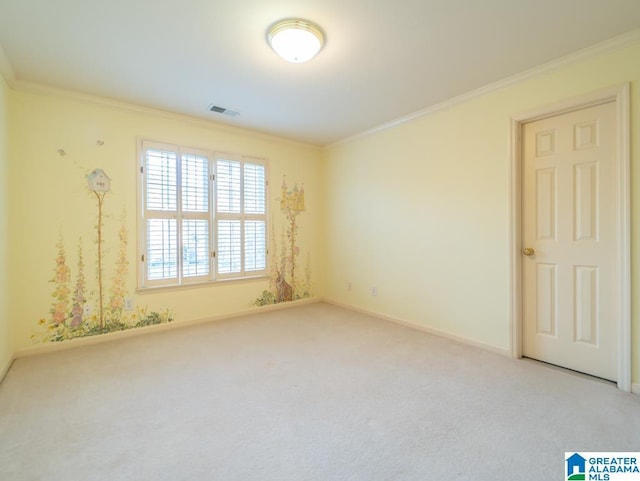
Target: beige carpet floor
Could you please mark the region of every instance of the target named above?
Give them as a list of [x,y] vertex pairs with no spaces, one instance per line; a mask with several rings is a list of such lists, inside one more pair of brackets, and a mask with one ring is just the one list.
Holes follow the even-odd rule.
[[280,311],[264,313],[16,360],[0,387],[0,479],[4,481],[49,480],[63,481],[120,480],[312,481],[537,480],[564,479],[564,451],[640,451],[640,397],[618,391],[613,385],[525,360],[514,360],[326,304],[313,304]]

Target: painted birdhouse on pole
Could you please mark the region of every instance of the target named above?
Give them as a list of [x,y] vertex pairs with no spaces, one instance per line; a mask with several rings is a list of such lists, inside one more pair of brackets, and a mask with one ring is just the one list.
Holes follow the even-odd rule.
[[88,174],[87,178],[89,189],[96,192],[108,192],[110,189],[110,179],[105,173],[102,169],[96,169],[89,174]]

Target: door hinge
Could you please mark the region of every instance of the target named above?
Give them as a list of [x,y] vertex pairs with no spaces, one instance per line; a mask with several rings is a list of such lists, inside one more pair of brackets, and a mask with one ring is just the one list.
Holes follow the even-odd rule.
[[144,166],[141,166],[140,168],[140,172],[143,173],[144,173]]
[[210,180],[213,181],[215,181],[215,174],[211,174],[210,176]]
[[141,255],[141,262],[144,262],[145,260],[145,255],[143,255],[145,254]]
[[210,253],[210,257],[213,258],[217,257],[216,256],[216,252],[214,251],[213,251]]

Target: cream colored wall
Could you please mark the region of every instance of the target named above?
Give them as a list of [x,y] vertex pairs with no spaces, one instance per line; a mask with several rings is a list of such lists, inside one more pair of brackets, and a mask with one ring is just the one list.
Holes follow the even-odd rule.
[[[632,278],[633,380],[640,381],[640,204],[640,133],[636,123],[640,109],[640,43],[573,64],[389,129],[328,148],[324,154],[325,218],[327,278],[326,293],[328,299],[391,316],[505,350],[510,348],[509,277],[509,230],[510,120],[512,116],[624,82],[632,82]],[[378,297],[371,297],[370,290],[374,285],[378,290]]]
[[[270,211],[278,234],[285,226],[276,201],[284,173],[291,188],[295,182],[304,182],[307,210],[299,216],[300,264],[303,268],[309,257],[315,285],[314,295],[322,296],[320,276],[319,216],[322,200],[319,183],[320,155],[318,149],[236,129],[229,129],[181,118],[50,94],[12,91],[10,178],[12,187],[10,213],[11,282],[9,286],[15,350],[30,346],[32,334],[41,332],[38,319],[48,319],[55,285],[49,282],[53,277],[59,237],[63,239],[68,266],[72,271],[72,283],[75,278],[79,246],[81,238],[88,287],[95,292],[97,285],[95,273],[97,208],[95,196],[87,190],[85,175],[96,168],[102,168],[113,181],[104,203],[105,275],[107,280],[112,276],[118,245],[118,232],[123,214],[129,235],[128,257],[130,264],[125,286],[138,306],[157,311],[170,309],[177,322],[200,319],[246,310],[268,285],[268,281],[240,282],[192,289],[136,294],[136,139],[141,138],[202,148],[265,157],[270,161]],[[67,155],[59,156],[58,149],[63,149]],[[105,293],[111,287],[107,281]]]
[[[153,310],[171,309],[179,322],[242,311],[268,286],[265,281],[135,295],[136,223],[136,137],[260,156],[270,158],[271,206],[279,236],[283,223],[276,202],[283,173],[290,184],[304,182],[308,209],[300,218],[301,264],[310,256],[315,295],[398,318],[501,349],[509,348],[509,129],[511,116],[622,82],[632,82],[632,121],[637,120],[640,107],[640,44],[585,60],[382,132],[328,148],[323,154],[311,147],[285,142],[245,131],[225,129],[174,117],[55,95],[10,90],[0,81],[0,180],[9,183],[9,197],[0,185],[0,218],[10,223],[0,236],[0,303],[0,361],[13,350],[31,345],[31,335],[38,330],[37,320],[49,315],[57,240],[62,235],[70,268],[75,269],[78,240],[82,238],[88,282],[94,287],[95,201],[85,187],[84,176],[95,168],[103,168],[114,181],[105,205],[108,258],[113,259],[120,218],[124,210],[130,238],[127,254],[131,264],[126,286],[138,305]],[[633,380],[640,381],[640,249],[638,129],[632,127],[632,268]],[[379,291],[375,298],[369,294],[373,286]],[[8,340],[10,326],[14,338]]]
[[8,303],[9,299],[8,295],[9,273],[7,268],[8,262],[8,251],[9,241],[8,237],[9,195],[8,171],[9,115],[9,90],[3,76],[0,74],[0,376],[8,364],[12,353],[9,310]]

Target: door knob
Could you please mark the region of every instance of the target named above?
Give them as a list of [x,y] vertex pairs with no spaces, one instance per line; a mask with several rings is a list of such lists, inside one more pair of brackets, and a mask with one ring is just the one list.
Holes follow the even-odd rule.
[[535,254],[535,252],[533,248],[526,247],[528,248],[522,248],[522,253],[526,256],[531,256]]

